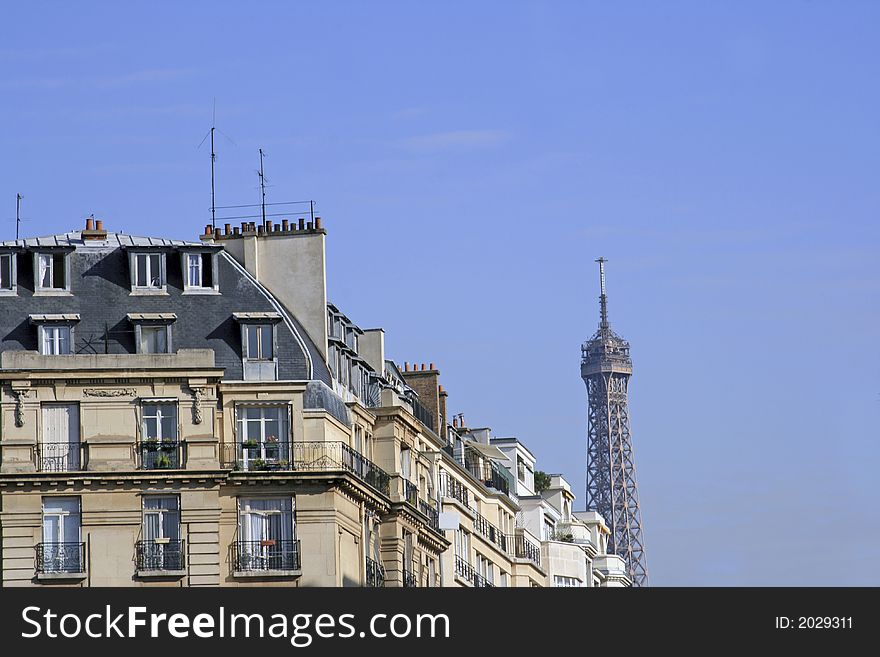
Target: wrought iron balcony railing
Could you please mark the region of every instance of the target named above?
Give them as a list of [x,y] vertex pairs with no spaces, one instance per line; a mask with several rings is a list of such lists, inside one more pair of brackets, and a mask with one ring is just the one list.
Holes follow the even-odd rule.
[[470,508],[470,494],[468,490],[463,484],[449,476],[446,472],[441,472],[440,479],[440,489],[443,496],[449,497],[455,499],[468,508]]
[[473,586],[479,588],[495,586],[481,575],[466,561],[461,557],[456,554],[456,566],[455,575],[467,581]]
[[493,488],[506,494],[510,493],[510,486],[509,473],[505,476],[506,471],[491,460],[478,456],[470,450],[466,450],[464,456],[464,466],[479,480],[487,487]]
[[179,539],[157,539],[153,540],[136,541],[136,571],[181,571],[185,569],[184,560],[184,541]]
[[139,468],[144,469],[152,470],[159,469],[179,469],[183,464],[181,443],[177,441],[153,441],[147,440],[138,444],[137,451],[139,458]]
[[344,471],[350,473],[385,495],[390,495],[390,476],[371,461],[341,441],[326,442],[318,441],[294,441],[290,442],[240,443],[222,446],[222,462],[225,467],[241,471],[272,471],[323,472]]
[[403,494],[405,501],[409,503],[412,507],[418,508],[418,493],[419,493],[417,485],[406,479],[402,479],[403,485]]
[[507,538],[508,542],[513,548],[512,553],[517,558],[525,559],[540,567],[541,565],[541,555],[539,546],[523,535],[509,535]]
[[260,541],[236,541],[235,546],[235,571],[242,572],[298,571],[301,567],[300,556],[300,540],[269,539]]
[[85,573],[85,543],[77,542],[43,542],[36,545],[35,570],[37,574]]
[[41,443],[36,446],[36,460],[37,470],[43,472],[69,472],[82,470],[83,456],[83,445],[79,442],[73,443]]
[[410,571],[404,570],[403,573],[403,587],[408,588],[414,588],[418,587],[418,581],[416,575]]
[[436,502],[432,501],[419,500],[418,505],[419,511],[429,518],[429,524],[435,531],[439,531],[439,514]]
[[490,542],[496,545],[504,552],[508,552],[508,543],[507,536],[499,531],[500,530],[479,513],[475,514],[474,527],[476,531]]
[[381,563],[368,557],[366,559],[366,578],[365,587],[385,587],[385,570]]

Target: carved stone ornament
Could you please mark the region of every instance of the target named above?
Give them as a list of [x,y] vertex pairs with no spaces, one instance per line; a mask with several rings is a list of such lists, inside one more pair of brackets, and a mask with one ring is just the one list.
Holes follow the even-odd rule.
[[83,389],[83,395],[90,397],[122,397],[127,396],[134,397],[137,393],[135,389],[131,388],[119,388],[115,389]]
[[15,409],[14,411],[16,427],[23,427],[25,423],[25,418],[23,400],[29,396],[30,391],[26,389],[13,389],[12,392],[16,399]]
[[201,404],[204,393],[204,389],[201,387],[193,387],[193,419],[195,424],[201,424],[203,420]]

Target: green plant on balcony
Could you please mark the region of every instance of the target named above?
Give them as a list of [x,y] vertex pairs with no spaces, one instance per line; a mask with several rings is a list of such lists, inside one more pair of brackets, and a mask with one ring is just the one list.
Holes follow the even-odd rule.
[[245,448],[252,448],[257,447],[259,446],[259,442],[257,440],[253,439],[247,439],[242,442],[242,446]]
[[170,456],[166,454],[160,454],[156,459],[155,464],[157,468],[169,468],[172,466],[172,462]]

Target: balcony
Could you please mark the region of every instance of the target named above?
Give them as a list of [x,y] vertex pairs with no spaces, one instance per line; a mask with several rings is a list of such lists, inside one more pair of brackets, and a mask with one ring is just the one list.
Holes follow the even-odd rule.
[[417,398],[411,396],[407,401],[411,404],[413,411],[413,415],[424,425],[434,432],[434,419],[432,413],[419,402]]
[[527,560],[541,568],[541,551],[539,546],[523,535],[508,535],[508,544],[512,546],[513,557]]
[[185,564],[184,560],[185,550],[184,541],[179,539],[160,539],[137,541],[135,545],[136,551],[136,569],[138,577],[151,576],[178,576],[185,573]]
[[79,442],[73,443],[41,443],[36,446],[36,469],[40,472],[75,472],[83,469],[83,444]]
[[406,502],[415,508],[418,508],[418,495],[419,493],[417,485],[406,479],[402,479],[403,491],[403,496]]
[[508,552],[508,543],[507,536],[500,532],[500,530],[479,513],[475,513],[474,528],[477,532],[504,552]]
[[441,472],[440,481],[440,488],[442,496],[453,498],[469,509],[471,508],[469,503],[470,495],[468,489],[458,481],[452,478],[446,472]]
[[365,587],[385,587],[385,568],[377,561],[367,557],[366,560],[366,570]]
[[430,501],[418,500],[418,510],[422,513],[429,519],[429,524],[435,531],[439,531],[439,513],[437,507],[437,503],[434,501]]
[[461,556],[455,555],[456,562],[455,575],[471,584],[471,586],[478,588],[489,587],[495,587],[490,582],[481,575],[466,561]]
[[85,578],[85,543],[69,542],[56,542],[54,543],[40,543],[36,546],[35,571],[38,579]]
[[182,467],[183,460],[181,443],[177,441],[151,441],[147,440],[138,444],[137,449],[139,460],[139,467],[146,470],[169,469],[178,469]]
[[499,466],[493,461],[482,456],[469,447],[455,449],[452,444],[447,444],[441,450],[465,467],[471,474],[488,488],[493,488],[508,495],[514,482],[512,476],[506,469]]
[[418,588],[418,582],[417,578],[414,573],[413,573],[404,569],[403,574],[403,588]]
[[234,470],[247,472],[262,471],[332,472],[339,471],[348,472],[386,496],[390,494],[390,476],[369,460],[343,442],[299,441],[288,442],[281,441],[260,443],[240,443],[222,446],[222,458],[223,466]]
[[235,577],[260,576],[290,576],[299,575],[301,571],[300,544],[299,540],[268,539],[259,541],[237,541],[234,545],[234,573]]

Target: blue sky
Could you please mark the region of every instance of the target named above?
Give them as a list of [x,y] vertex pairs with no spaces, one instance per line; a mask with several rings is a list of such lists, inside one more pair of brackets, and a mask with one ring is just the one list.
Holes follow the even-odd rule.
[[258,202],[258,147],[265,149],[269,201],[315,199],[328,231],[329,298],[363,327],[384,326],[391,358],[438,364],[454,412],[529,444],[546,471],[564,473],[583,500],[586,418],[585,389],[579,377],[579,344],[593,333],[598,318],[596,256],[607,256],[611,326],[633,343],[631,411],[651,581],[655,584],[880,585],[878,490],[878,248],[880,64],[876,34],[880,10],[874,2],[668,3],[529,2],[349,3],[62,3],[5,7],[0,43],[0,225],[4,239],[14,236],[15,193],[23,194],[24,235],[77,229],[92,212],[112,230],[193,238],[210,218],[210,155],[202,145],[216,97],[218,135],[218,205]]

